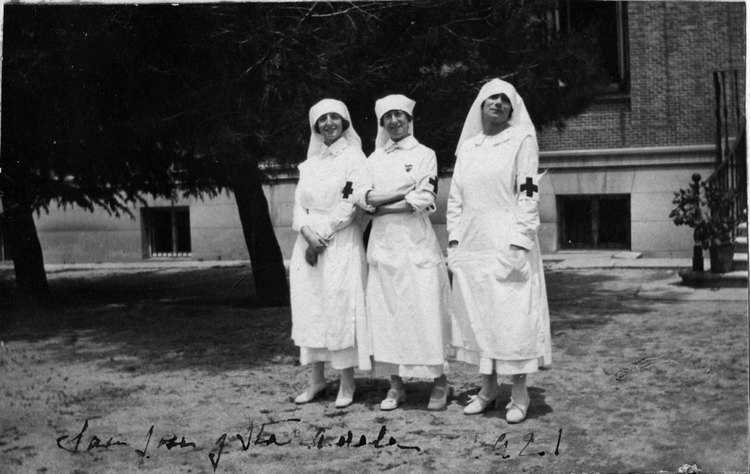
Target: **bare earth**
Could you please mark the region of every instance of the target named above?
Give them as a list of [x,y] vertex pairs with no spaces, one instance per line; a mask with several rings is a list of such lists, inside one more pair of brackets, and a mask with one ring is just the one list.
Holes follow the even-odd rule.
[[637,297],[640,284],[674,278],[674,272],[662,270],[546,271],[552,318],[554,368],[530,377],[531,406],[528,420],[517,426],[504,422],[508,383],[501,407],[471,418],[461,413],[470,396],[479,390],[479,377],[471,366],[453,362],[449,379],[455,391],[445,412],[426,411],[431,382],[407,380],[408,403],[393,412],[380,412],[379,405],[389,383],[358,371],[355,404],[341,411],[334,408],[338,374],[326,369],[330,385],[325,398],[300,407],[290,401],[307,386],[308,369],[298,365],[297,350],[290,339],[290,308],[255,308],[250,276],[231,289],[249,270],[246,266],[218,268],[56,272],[49,275],[55,301],[44,309],[10,302],[11,272],[2,269],[0,375],[0,473],[208,473],[375,472],[674,472],[692,460],[705,472],[748,471],[748,323],[746,302],[656,300]]

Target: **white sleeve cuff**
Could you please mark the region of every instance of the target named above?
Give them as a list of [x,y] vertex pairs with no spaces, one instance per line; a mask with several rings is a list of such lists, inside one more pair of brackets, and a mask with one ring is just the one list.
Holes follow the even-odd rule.
[[405,197],[405,201],[413,207],[416,212],[424,212],[422,211],[434,212],[434,205],[435,198],[432,193],[425,191],[419,191],[415,190],[408,193]]
[[366,200],[368,192],[372,189],[356,189],[352,195],[351,202],[358,206],[367,212],[374,212],[376,209],[376,207],[367,204]]
[[527,250],[531,250],[533,248],[534,242],[533,240],[522,234],[515,234],[510,240],[510,245],[515,245],[523,248]]

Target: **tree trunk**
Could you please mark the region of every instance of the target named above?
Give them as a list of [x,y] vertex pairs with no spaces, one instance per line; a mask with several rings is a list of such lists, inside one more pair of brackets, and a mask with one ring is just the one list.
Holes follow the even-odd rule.
[[263,192],[260,174],[254,163],[243,163],[236,167],[232,182],[232,190],[235,196],[246,243],[250,257],[258,302],[261,307],[284,306],[289,304],[289,288],[281,250],[275,235],[267,201]]
[[6,199],[5,206],[9,235],[11,243],[16,280],[16,287],[22,295],[27,296],[39,301],[46,300],[49,296],[49,289],[44,266],[43,254],[33,218],[33,211],[29,206],[13,203],[9,203]]

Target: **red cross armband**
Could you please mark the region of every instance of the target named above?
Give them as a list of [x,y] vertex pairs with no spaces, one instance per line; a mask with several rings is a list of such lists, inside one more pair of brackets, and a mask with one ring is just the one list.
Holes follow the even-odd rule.
[[423,179],[415,190],[408,193],[405,197],[405,201],[412,206],[415,212],[425,212],[430,213],[435,212],[435,208],[434,204],[437,194],[438,180],[437,176],[431,176],[427,179]]
[[539,174],[525,175],[527,176],[519,175],[517,178],[519,185],[519,199],[532,199],[538,201],[539,199],[539,182],[546,172],[545,173]]
[[437,197],[438,189],[438,180],[437,176],[436,176],[429,178],[428,182],[432,187],[432,191]]
[[352,181],[347,181],[343,189],[342,190],[342,199],[344,200],[348,200],[352,194],[354,190]]

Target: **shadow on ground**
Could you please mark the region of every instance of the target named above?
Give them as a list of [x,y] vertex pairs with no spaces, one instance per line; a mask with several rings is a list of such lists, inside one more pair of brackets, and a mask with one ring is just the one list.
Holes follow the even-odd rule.
[[[203,370],[231,370],[297,355],[290,337],[291,323],[289,308],[256,308],[252,278],[247,267],[219,267],[205,269],[134,271],[100,275],[95,272],[65,272],[50,274],[51,299],[42,305],[31,305],[19,299],[7,301],[2,313],[4,321],[3,339],[34,341],[54,346],[60,358],[107,360],[105,365],[128,372],[153,372],[183,368]],[[82,339],[99,344],[101,351],[87,352],[76,350],[76,342]],[[4,279],[4,292],[8,292],[9,279]]]
[[[299,353],[291,340],[291,316],[289,308],[256,308],[252,278],[247,267],[218,267],[205,269],[177,269],[145,271],[122,271],[112,274],[90,271],[72,271],[49,274],[52,300],[45,305],[30,306],[20,301],[6,301],[2,314],[5,324],[2,339],[33,341],[50,345],[60,357],[78,360],[104,360],[105,366],[132,373],[155,372],[184,368],[209,371],[243,369],[256,364],[293,361]],[[568,271],[548,271],[546,277],[553,337],[570,336],[577,331],[609,324],[613,317],[625,314],[640,314],[650,311],[648,303],[637,299],[632,285],[617,285],[622,278],[617,272],[579,273]],[[95,352],[78,350],[75,345],[82,339],[96,343],[101,349]],[[5,275],[0,282],[4,293],[10,292],[12,280]],[[429,397],[429,389],[425,388],[425,397]]]
[[574,330],[593,329],[610,323],[615,317],[628,314],[634,315],[647,313],[653,311],[652,306],[636,297],[637,285],[628,284],[628,272],[607,271],[578,273],[574,271],[547,271],[545,275],[546,279],[553,339],[562,335],[567,335]]
[[[234,438],[223,452],[221,472],[245,473],[250,465],[263,472],[498,472],[673,472],[690,459],[698,462],[705,472],[739,471],[747,465],[747,323],[745,302],[681,301],[659,302],[635,296],[643,282],[673,279],[674,273],[651,270],[551,270],[546,273],[553,332],[553,369],[535,374],[528,380],[531,404],[526,422],[514,426],[504,421],[511,385],[504,379],[500,407],[469,418],[462,411],[482,382],[474,366],[452,361],[448,378],[455,391],[444,412],[426,410],[433,382],[425,380],[406,380],[407,402],[390,413],[378,409],[390,383],[357,371],[355,401],[343,411],[334,407],[340,374],[326,367],[327,391],[311,403],[296,406],[292,400],[308,386],[310,370],[297,364],[298,351],[290,339],[291,321],[289,308],[253,308],[252,281],[244,267],[107,273],[90,271],[50,274],[54,303],[29,307],[11,299],[0,299],[0,316],[7,318],[11,311],[17,320],[0,333],[0,380],[5,381],[0,406],[5,428],[0,427],[0,463],[24,472],[132,472],[144,461],[143,472],[211,472],[208,453],[216,453],[220,434],[247,433],[254,422],[293,442],[287,446],[253,446],[246,450]],[[73,436],[90,420],[89,436],[110,436],[143,446],[148,426],[155,426],[151,459],[138,461],[131,446],[72,453],[61,451],[53,442],[61,436]],[[422,448],[420,453],[398,448],[313,447],[323,428],[329,444],[350,431],[372,443],[384,427],[399,443]],[[157,449],[161,437],[178,436],[197,443],[197,450]],[[0,276],[0,290],[9,291],[8,281]],[[275,422],[297,420],[293,426]]]

